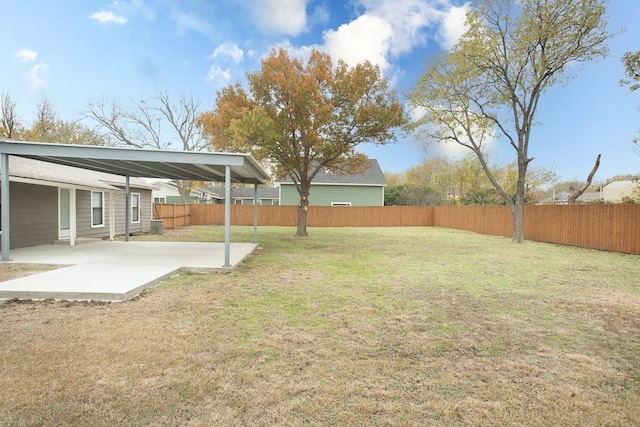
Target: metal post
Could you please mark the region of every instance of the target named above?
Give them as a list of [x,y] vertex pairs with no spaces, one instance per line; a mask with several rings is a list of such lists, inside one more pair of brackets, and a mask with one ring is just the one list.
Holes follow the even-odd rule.
[[130,193],[129,180],[129,176],[126,176],[125,179],[125,241],[128,242],[129,240],[129,233],[130,213]]
[[2,261],[10,261],[10,212],[9,173],[9,165],[8,154],[2,152],[0,159],[1,178],[0,189],[1,194],[0,199],[1,206],[0,207],[1,212],[0,214],[2,233],[1,237],[2,249]]
[[228,164],[225,167],[225,225],[224,237],[225,255],[224,267],[227,268],[231,267],[230,258],[230,227],[231,205],[231,168]]
[[115,200],[114,194],[113,192],[109,192],[109,220],[110,224],[109,231],[109,237],[110,241],[113,241],[115,237],[115,217],[116,219],[115,212]]
[[76,199],[76,188],[71,188],[73,189],[69,189],[69,209],[70,241],[70,246],[75,246],[76,242],[77,230],[77,222]]
[[256,244],[258,243],[257,233],[258,217],[258,184],[256,181],[254,188],[254,228],[253,243]]

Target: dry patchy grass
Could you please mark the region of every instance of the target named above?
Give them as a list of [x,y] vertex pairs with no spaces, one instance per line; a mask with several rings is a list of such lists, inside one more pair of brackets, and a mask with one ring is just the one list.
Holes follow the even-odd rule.
[[56,269],[60,267],[56,265],[36,264],[20,264],[0,263],[0,282],[10,280]]
[[[442,425],[615,426],[640,425],[640,257],[528,242],[517,246],[507,239],[434,228],[311,229],[310,239],[291,239],[292,229],[261,228],[261,249],[235,272],[228,274],[181,274],[129,303],[97,304],[48,301],[0,304],[0,422],[9,425],[226,425]],[[192,227],[167,233],[161,239],[221,240],[220,227]],[[233,228],[234,240],[251,240],[251,228]]]

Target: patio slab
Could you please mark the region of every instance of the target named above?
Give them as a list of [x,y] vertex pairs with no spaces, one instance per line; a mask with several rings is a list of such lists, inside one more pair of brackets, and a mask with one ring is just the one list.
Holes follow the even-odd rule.
[[217,271],[224,272],[232,270],[255,250],[258,245],[251,243],[232,243],[230,254],[231,267],[224,268],[224,243],[146,242],[121,242],[99,241],[70,246],[62,245],[47,245],[11,250],[12,260],[8,263],[25,264],[48,264],[66,266],[59,269],[7,281],[0,283],[0,299],[44,299],[48,298],[74,300],[124,301],[170,277],[183,271],[206,272]]

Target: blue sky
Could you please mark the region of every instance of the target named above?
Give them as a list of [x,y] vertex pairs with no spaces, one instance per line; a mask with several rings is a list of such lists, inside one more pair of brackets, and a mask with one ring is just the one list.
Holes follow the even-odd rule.
[[[408,91],[424,69],[425,58],[451,47],[463,29],[464,11],[471,4],[456,0],[237,0],[216,1],[196,0],[126,0],[118,1],[72,0],[8,0],[3,3],[3,21],[0,48],[0,89],[9,93],[18,101],[20,117],[27,123],[33,120],[36,106],[43,95],[49,98],[59,115],[66,120],[77,120],[89,101],[104,97],[125,102],[151,97],[158,89],[174,95],[185,94],[200,100],[203,110],[213,107],[216,91],[231,83],[244,82],[246,73],[259,69],[261,59],[276,47],[285,47],[301,57],[312,48],[321,49],[351,64],[367,59],[379,65],[399,93]],[[554,87],[541,98],[537,125],[532,134],[530,154],[535,159],[531,166],[554,169],[563,180],[583,180],[591,169],[598,153],[602,154],[601,168],[594,179],[603,180],[617,174],[640,173],[640,156],[633,152],[631,141],[640,129],[640,93],[631,93],[617,83],[624,74],[620,59],[625,52],[640,50],[640,2],[633,0],[611,0],[608,11],[611,32],[626,30],[609,41],[610,55],[607,59],[571,68],[575,77],[567,85]],[[401,172],[425,159],[441,156],[459,156],[462,151],[450,144],[424,147],[409,136],[398,143],[381,147],[365,146],[360,150],[377,159],[386,172]],[[516,159],[509,148],[496,144],[492,157],[503,163]]]

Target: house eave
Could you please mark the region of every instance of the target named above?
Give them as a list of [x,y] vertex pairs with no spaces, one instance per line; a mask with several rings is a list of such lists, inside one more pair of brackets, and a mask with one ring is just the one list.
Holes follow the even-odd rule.
[[120,193],[125,191],[107,184],[103,186],[91,186],[66,183],[62,181],[51,181],[31,178],[19,177],[10,176],[10,182],[22,183],[36,185],[60,188],[67,188],[79,190],[92,191],[106,191]]

